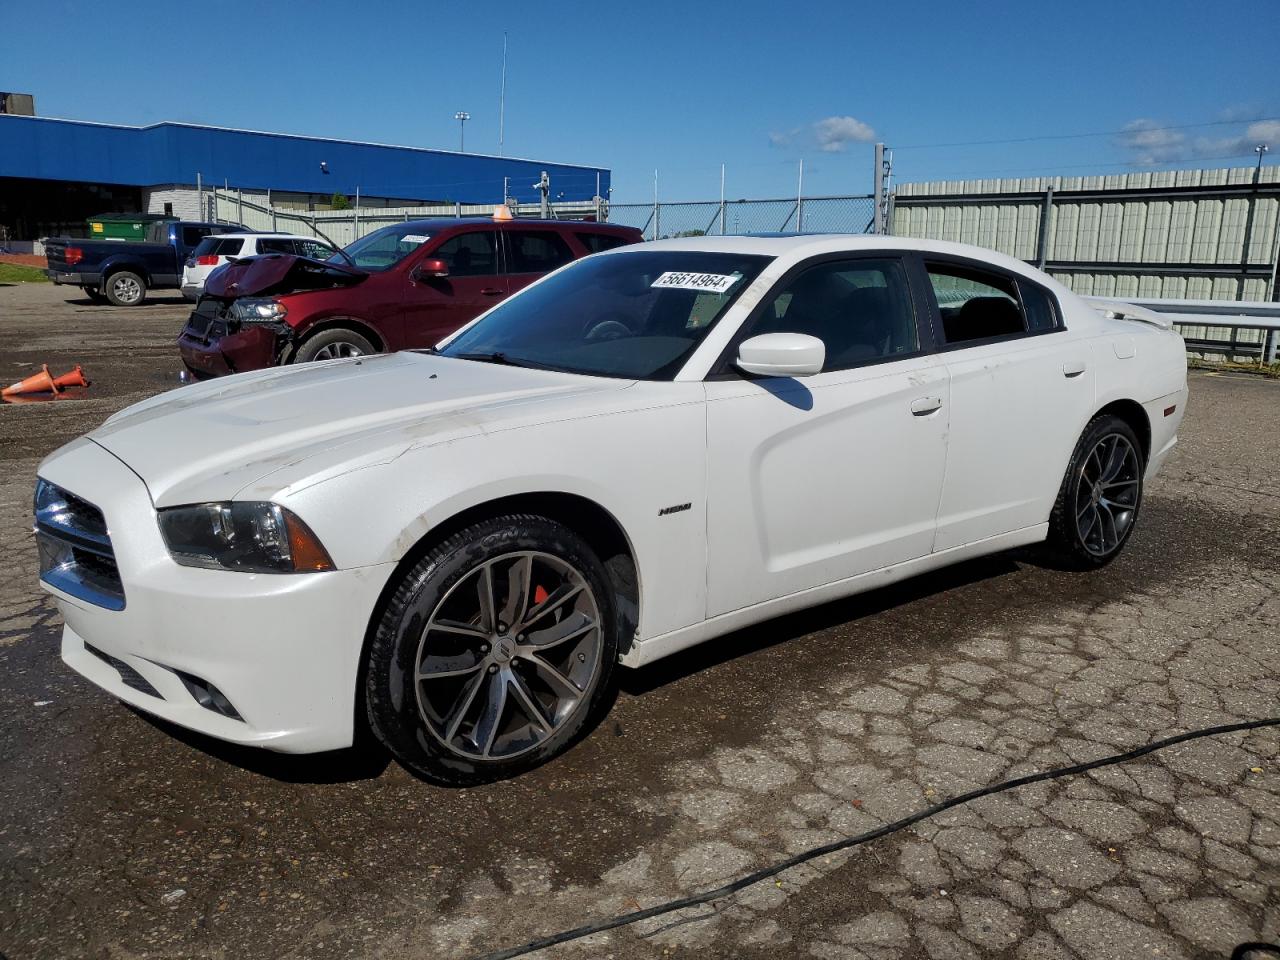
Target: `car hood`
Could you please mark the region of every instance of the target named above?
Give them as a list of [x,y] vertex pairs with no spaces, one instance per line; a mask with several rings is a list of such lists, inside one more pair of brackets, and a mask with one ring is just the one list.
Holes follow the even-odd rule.
[[591,396],[603,398],[631,386],[632,381],[605,379],[439,357],[423,353],[404,352],[261,371],[186,386],[157,396],[115,414],[88,436],[131,468],[147,485],[157,507],[232,498],[252,482],[312,458],[324,461],[328,477],[388,461],[413,447],[592,411]]
[[223,299],[350,285],[361,282],[369,276],[366,272],[347,266],[284,254],[268,254],[229,262],[210,275],[205,284],[205,295]]

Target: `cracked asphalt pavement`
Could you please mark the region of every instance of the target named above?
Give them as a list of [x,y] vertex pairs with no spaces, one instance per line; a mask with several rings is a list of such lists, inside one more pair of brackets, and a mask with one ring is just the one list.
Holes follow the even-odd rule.
[[[175,298],[134,310],[90,306],[53,287],[0,287],[0,381],[17,380],[38,363],[82,363],[95,382],[81,399],[0,408],[0,526],[8,544],[0,575],[0,952],[9,958],[468,958],[705,889],[787,855],[860,832],[977,786],[1116,753],[1191,728],[1280,715],[1280,383],[1245,376],[1195,374],[1180,446],[1148,493],[1136,533],[1122,557],[1106,570],[1081,575],[1047,568],[1029,550],[991,557],[733,634],[641,671],[625,671],[614,711],[570,754],[517,780],[465,791],[425,786],[371,749],[297,758],[238,749],[163,726],[129,710],[61,666],[58,615],[38,589],[28,511],[37,460],[126,404],[174,383],[173,339],[187,309]],[[1194,741],[1129,763],[982,798],[883,839],[795,868],[725,899],[546,950],[539,957],[1094,958],[1226,958],[1241,941],[1280,941],[1280,728]]]

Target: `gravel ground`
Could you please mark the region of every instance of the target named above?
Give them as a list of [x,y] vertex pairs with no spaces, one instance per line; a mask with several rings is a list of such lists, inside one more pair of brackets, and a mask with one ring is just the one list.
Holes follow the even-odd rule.
[[[60,665],[57,614],[37,589],[28,507],[37,459],[128,403],[177,383],[173,340],[188,308],[174,296],[134,310],[92,306],[55,287],[0,287],[0,381],[81,362],[94,383],[79,399],[0,408],[0,527],[13,545],[0,565],[0,951],[9,958],[469,957],[717,885],[734,875],[873,826],[980,785],[1122,751],[1161,736],[1213,724],[1280,715],[1280,449],[1280,382],[1196,373],[1181,445],[1149,492],[1138,530],[1124,555],[1104,572],[1075,575],[1043,567],[1029,551],[992,557],[733,634],[641,671],[625,671],[618,703],[603,724],[568,756],[513,782],[453,792],[422,784],[372,750],[295,758],[241,750],[165,727],[125,708]],[[725,900],[541,952],[542,957],[1090,958],[1225,957],[1243,940],[1280,940],[1280,729],[1187,743],[1132,763],[981,799],[873,843],[796,868]]]

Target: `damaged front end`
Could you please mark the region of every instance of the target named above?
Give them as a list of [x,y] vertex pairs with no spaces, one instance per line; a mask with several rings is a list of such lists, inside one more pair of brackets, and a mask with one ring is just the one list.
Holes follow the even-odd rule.
[[289,295],[354,285],[369,276],[365,272],[334,263],[284,255],[272,255],[233,261],[209,276],[202,296],[177,341],[186,369],[199,379],[265,368],[281,364],[291,349],[303,317],[290,317]]

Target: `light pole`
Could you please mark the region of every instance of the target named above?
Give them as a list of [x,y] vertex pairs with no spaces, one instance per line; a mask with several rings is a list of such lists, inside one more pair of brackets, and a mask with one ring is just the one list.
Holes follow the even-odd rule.
[[1260,170],[1263,160],[1264,154],[1269,151],[1269,145],[1261,143],[1254,147],[1254,151],[1258,154],[1258,159],[1255,171],[1255,183],[1259,182],[1260,176]]
[[460,152],[465,152],[465,122],[471,118],[470,113],[463,111],[459,111],[455,113],[454,119],[458,120],[460,125]]

